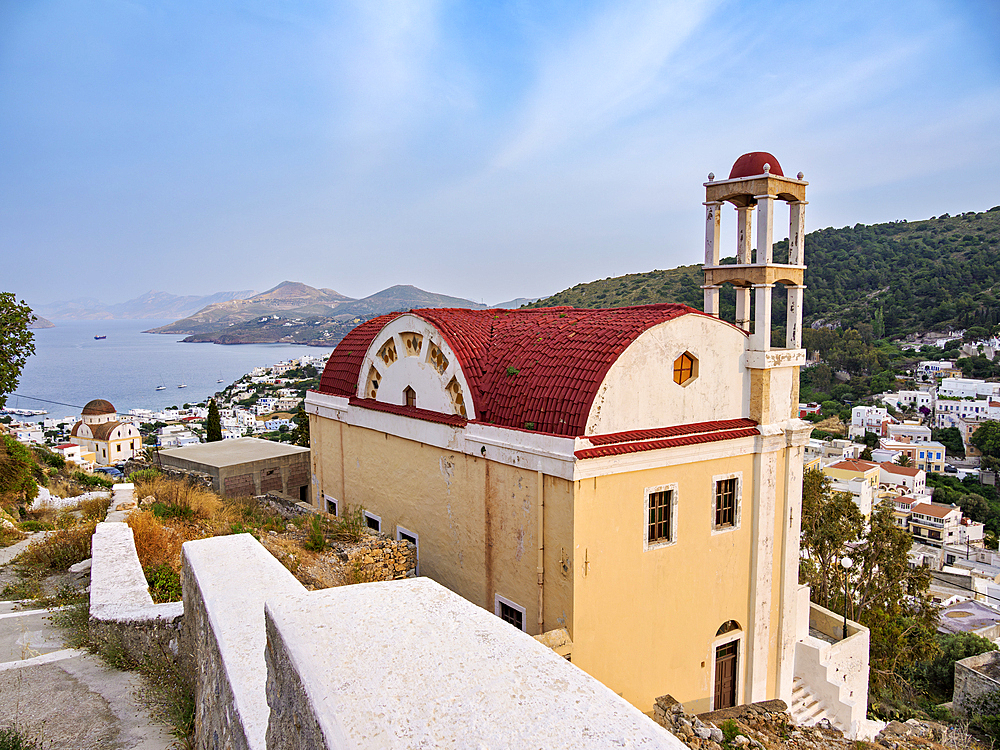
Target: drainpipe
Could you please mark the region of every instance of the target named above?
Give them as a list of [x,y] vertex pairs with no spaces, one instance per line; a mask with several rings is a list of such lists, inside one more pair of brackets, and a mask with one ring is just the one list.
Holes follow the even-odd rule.
[[538,547],[537,560],[538,606],[537,610],[538,634],[542,634],[544,630],[544,513],[544,475],[542,471],[537,471],[537,541]]

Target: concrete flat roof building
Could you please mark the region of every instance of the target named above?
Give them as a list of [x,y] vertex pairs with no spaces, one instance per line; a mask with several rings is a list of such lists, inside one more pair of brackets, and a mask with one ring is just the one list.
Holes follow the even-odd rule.
[[311,501],[310,449],[256,438],[245,437],[234,439],[186,446],[159,451],[161,465],[207,474],[212,478],[214,490],[228,497],[278,493],[297,501]]

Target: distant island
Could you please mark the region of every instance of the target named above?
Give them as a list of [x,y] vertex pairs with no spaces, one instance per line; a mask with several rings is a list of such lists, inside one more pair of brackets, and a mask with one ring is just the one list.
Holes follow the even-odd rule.
[[54,323],[34,313],[31,324],[27,327],[30,329],[46,329],[55,327]]

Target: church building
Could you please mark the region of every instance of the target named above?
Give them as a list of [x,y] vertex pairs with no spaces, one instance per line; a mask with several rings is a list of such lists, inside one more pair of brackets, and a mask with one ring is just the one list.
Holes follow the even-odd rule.
[[71,432],[72,442],[80,446],[84,452],[94,452],[97,464],[106,465],[129,459],[142,450],[142,438],[137,428],[132,423],[123,423],[118,420],[115,407],[108,401],[101,399],[96,399],[87,403],[82,411],[81,420],[74,425]]
[[[318,391],[308,393],[315,505],[337,515],[362,505],[369,527],[417,545],[419,571],[527,633],[537,636],[643,711],[651,711],[656,697],[669,693],[694,713],[778,697],[791,704],[833,657],[802,654],[811,615],[807,589],[798,584],[803,449],[812,425],[798,419],[798,373],[806,358],[801,345],[805,180],[784,177],[774,156],[754,152],[738,159],[728,179],[706,182],[705,310],[672,303],[612,309],[549,308],[513,310],[423,309],[381,316],[356,327],[339,344],[326,365]],[[863,676],[853,674],[826,692],[845,730],[864,715],[867,677],[867,631],[851,623],[865,652]],[[720,264],[721,209],[727,202],[736,208],[735,264]],[[771,294],[776,284],[787,288],[786,337],[779,347],[771,342]],[[789,204],[789,257],[776,264],[772,251],[776,205]],[[736,322],[720,319],[721,285],[736,286]],[[803,670],[803,658],[827,662]]]

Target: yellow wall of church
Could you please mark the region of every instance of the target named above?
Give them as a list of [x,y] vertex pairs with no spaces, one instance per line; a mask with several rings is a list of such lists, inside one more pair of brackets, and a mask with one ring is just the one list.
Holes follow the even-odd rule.
[[[538,634],[537,531],[538,473],[328,419],[310,416],[310,427],[313,469],[320,498],[325,494],[352,508],[360,505],[380,518],[383,532],[395,537],[398,525],[419,536],[419,571],[493,613],[496,593],[524,608],[527,633]],[[544,476],[545,595],[544,630],[566,627],[572,632],[572,579],[574,563],[572,551],[573,484],[557,477]]]
[[[717,629],[728,620],[735,620],[742,626],[739,661],[742,691],[736,699],[744,703],[749,637],[753,516],[754,456],[746,455],[580,480],[576,484],[575,519],[575,620],[573,662],[642,710],[651,712],[656,697],[669,693],[694,712],[710,710],[709,697],[713,689],[712,670]],[[645,489],[677,483],[676,544],[645,550],[646,518]],[[739,528],[713,533],[713,477],[741,472],[742,488]],[[780,536],[772,560],[771,622],[776,624],[780,600]],[[776,633],[772,630],[767,681],[768,697],[776,691]],[[779,499],[776,517],[783,516]]]

